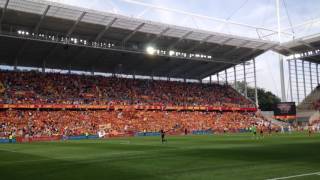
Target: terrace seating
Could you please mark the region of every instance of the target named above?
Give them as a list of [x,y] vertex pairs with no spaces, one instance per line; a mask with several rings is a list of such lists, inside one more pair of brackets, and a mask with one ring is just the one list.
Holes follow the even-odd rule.
[[209,105],[213,106],[230,107],[254,107],[254,104],[242,96],[229,86],[225,85],[213,84],[187,83],[180,82],[144,80],[123,78],[96,76],[89,76],[70,74],[38,73],[40,72],[20,72],[4,71],[0,73],[0,94],[3,94],[0,98],[0,103],[5,104],[69,104],[116,105],[177,105],[182,106],[186,105],[205,106]]
[[15,110],[7,110],[5,111],[0,111],[0,137],[6,137],[10,134],[17,136],[31,136],[35,137],[40,136],[65,135],[81,135],[86,133],[97,134],[99,130],[104,130],[109,133],[120,133],[124,134],[130,132],[158,132],[163,129],[173,134],[183,134],[186,128],[190,132],[200,130],[211,130],[218,133],[227,132],[238,132],[242,130],[247,129],[254,123],[263,123],[264,121],[251,113],[244,113],[230,112],[226,113],[190,111],[191,112],[165,111],[94,111],[90,110],[86,111],[37,111]]

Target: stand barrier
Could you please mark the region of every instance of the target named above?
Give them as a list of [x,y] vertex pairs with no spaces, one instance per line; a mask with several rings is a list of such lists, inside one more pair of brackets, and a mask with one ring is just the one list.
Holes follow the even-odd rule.
[[16,143],[16,139],[12,139],[10,142],[10,140],[6,138],[7,139],[0,139],[0,144],[12,143]]

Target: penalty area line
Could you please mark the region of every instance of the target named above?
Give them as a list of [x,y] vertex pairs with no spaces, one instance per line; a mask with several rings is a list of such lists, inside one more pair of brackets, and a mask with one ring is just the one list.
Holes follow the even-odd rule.
[[280,177],[268,179],[265,180],[277,180],[290,179],[300,177],[310,176],[315,175],[320,175],[320,171],[318,172],[303,174],[295,175],[283,177]]

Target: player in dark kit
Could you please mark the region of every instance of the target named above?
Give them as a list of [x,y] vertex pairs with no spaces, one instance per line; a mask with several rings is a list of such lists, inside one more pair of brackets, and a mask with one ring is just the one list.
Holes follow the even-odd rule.
[[162,129],[160,130],[161,140],[162,143],[167,142],[167,139],[166,141],[165,136],[166,132]]
[[311,136],[313,131],[312,126],[313,125],[309,124],[308,128],[308,132],[309,138]]

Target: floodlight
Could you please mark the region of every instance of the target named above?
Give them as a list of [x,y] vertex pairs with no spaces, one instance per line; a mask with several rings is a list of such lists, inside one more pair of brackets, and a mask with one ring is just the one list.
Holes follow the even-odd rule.
[[150,46],[149,45],[146,49],[146,52],[151,55],[154,55],[156,51],[154,47]]

